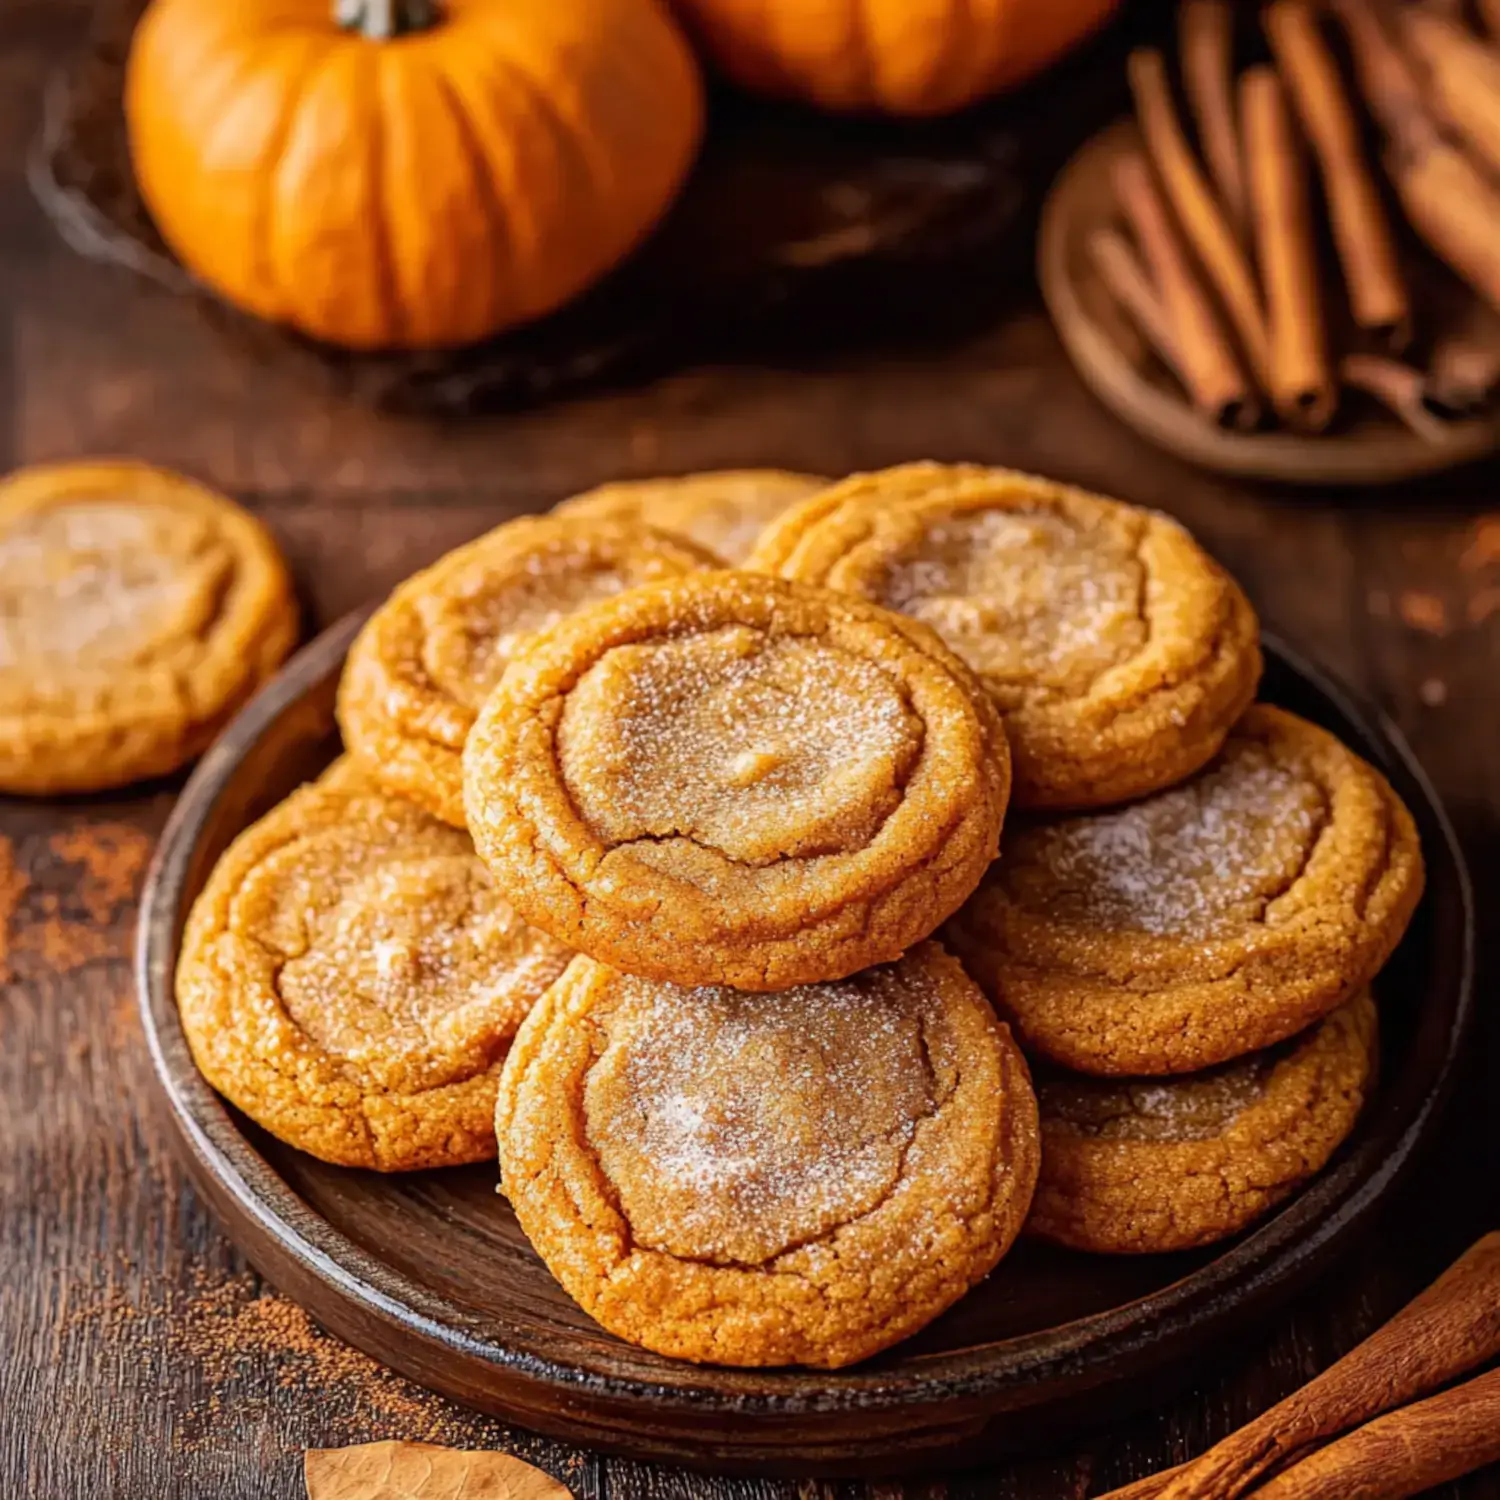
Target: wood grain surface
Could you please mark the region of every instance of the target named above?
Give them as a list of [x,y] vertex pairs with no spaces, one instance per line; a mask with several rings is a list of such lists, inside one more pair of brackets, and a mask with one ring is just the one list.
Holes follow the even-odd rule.
[[[1098,407],[1070,370],[1029,286],[1016,287],[1006,314],[941,347],[883,346],[785,368],[701,370],[644,389],[459,428],[389,421],[271,379],[198,310],[71,259],[29,204],[23,170],[46,70],[76,44],[88,15],[78,0],[0,0],[0,465],[113,452],[174,465],[235,493],[268,521],[292,558],[312,623],[322,625],[446,548],[505,517],[612,476],[756,463],[832,471],[925,456],[1006,462],[1103,488],[1177,514],[1242,578],[1269,625],[1380,701],[1408,734],[1459,822],[1486,910],[1500,894],[1500,465],[1368,495],[1262,490],[1200,475],[1151,449]],[[0,805],[0,932],[7,937],[0,1013],[0,1494],[38,1500],[294,1500],[302,1449],[396,1436],[507,1449],[556,1473],[578,1496],[641,1500],[1029,1500],[1085,1496],[1196,1452],[1304,1381],[1369,1332],[1483,1230],[1500,1225],[1500,1121],[1493,1090],[1500,1059],[1499,940],[1488,934],[1480,974],[1481,1021],[1464,1086],[1426,1169],[1378,1228],[1287,1314],[1206,1360],[1193,1391],[1146,1419],[1050,1456],[930,1484],[727,1482],[598,1457],[535,1439],[427,1396],[322,1335],[247,1272],[185,1182],[145,1092],[148,1066],[135,1018],[128,955],[142,864],[173,796],[170,784],[82,802]],[[1500,1498],[1493,1471],[1438,1492],[1471,1500]]]

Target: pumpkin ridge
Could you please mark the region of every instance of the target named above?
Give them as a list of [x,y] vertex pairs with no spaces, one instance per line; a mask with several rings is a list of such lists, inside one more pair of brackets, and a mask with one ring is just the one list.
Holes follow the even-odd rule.
[[[539,115],[555,130],[567,153],[582,165],[585,183],[591,191],[595,209],[604,204],[613,213],[619,201],[631,198],[632,171],[621,178],[611,154],[594,146],[599,130],[577,114],[582,94],[576,89],[550,89],[508,51],[494,59],[526,96],[536,104]],[[638,51],[622,47],[616,65],[623,79],[633,83],[640,78],[646,103],[632,113],[653,118],[655,101],[651,96],[651,80],[641,72],[642,58]],[[652,0],[652,9],[696,79],[697,64],[675,21]],[[638,244],[659,220],[672,201],[669,197],[632,237],[626,251]],[[504,36],[504,27],[496,27],[490,35]],[[678,171],[679,186],[687,172]],[[662,58],[654,59],[657,72]]]
[[265,174],[266,209],[260,229],[262,253],[273,284],[279,288],[279,299],[284,315],[302,324],[297,298],[291,292],[298,283],[281,275],[278,268],[277,231],[283,209],[283,189],[281,179],[300,125],[303,108],[313,89],[330,69],[337,56],[333,50],[314,54],[313,61],[282,114],[282,129],[270,171]]
[[[231,305],[287,324],[304,336],[355,350],[452,348],[481,340],[560,306],[595,283],[646,236],[679,190],[702,131],[702,85],[693,55],[659,0],[446,0],[432,30],[382,42],[364,34],[424,20],[424,0],[300,0],[147,0],[130,48],[123,103],[132,161],[142,197],[182,265]],[[361,31],[356,37],[334,24],[339,16]]]
[[[522,101],[538,131],[545,133],[561,177],[570,182],[569,193],[592,194],[595,182],[582,153],[556,117],[543,109],[536,90],[512,63],[493,52],[484,58],[484,68],[463,79],[450,74],[447,81],[463,106],[477,145],[490,169],[491,185],[502,175],[519,189],[525,189],[526,163],[522,155],[511,152],[508,171],[497,173],[480,119],[470,106],[476,100],[485,111],[486,122],[501,126],[497,132],[503,140],[505,132],[491,107],[495,96],[487,86],[487,79],[497,76]],[[511,301],[518,322],[551,309],[555,302],[539,303],[529,290],[536,273],[528,258],[534,256],[534,244],[515,233],[515,222],[507,208],[504,220],[509,227],[512,262],[517,270]]]
[[1013,45],[1016,12],[993,0],[985,0],[977,7],[973,36],[984,39],[984,44],[971,47],[970,55],[974,59],[973,78],[982,80],[987,77],[996,76],[1003,70],[1003,58]]
[[1097,28],[1120,0],[815,0],[672,0],[705,51],[725,75],[752,90],[843,113],[879,113],[920,118],[953,113],[1023,82]]
[[528,70],[509,57],[499,57],[496,62],[536,107],[538,115],[556,135],[563,145],[565,154],[573,157],[583,168],[583,177],[596,203],[604,196],[609,177],[599,172],[600,162],[586,139],[591,133],[580,129],[579,121],[561,107],[560,101],[534,79]]
[[408,332],[408,319],[396,268],[396,258],[387,217],[389,205],[385,179],[387,148],[384,78],[385,45],[376,43],[371,60],[374,70],[372,80],[369,141],[371,259],[374,267],[377,298],[382,302],[387,321],[395,336],[390,342],[399,344]]
[[[196,101],[207,99],[216,104],[229,95],[249,70],[249,62],[242,58],[225,59],[216,55],[217,37],[206,27],[191,37],[199,55],[196,66],[188,67],[183,59],[172,55],[167,65],[172,81],[183,94]],[[171,198],[152,191],[148,207],[152,220],[170,245],[178,238],[182,218]],[[175,149],[180,132],[177,120],[151,114],[151,133],[159,141],[164,135]],[[157,49],[156,36],[160,29],[160,22],[153,26],[148,24],[153,18],[148,16],[139,28],[134,45],[138,51]],[[138,67],[127,78],[127,93],[141,91]],[[193,59],[193,49],[184,48],[189,61]],[[136,165],[137,176],[141,176],[141,167]]]
[[506,285],[519,286],[521,279],[516,273],[514,236],[509,214],[496,189],[482,143],[459,94],[443,67],[433,66],[430,76],[453,122],[455,132],[472,180],[476,203],[490,231],[490,237],[497,250],[503,250],[505,262],[491,264],[487,294],[487,322],[498,317]]
[[[583,137],[591,133],[579,129],[577,122],[560,108],[555,98],[510,57],[497,55],[494,60],[496,66],[526,100],[555,143],[560,158],[569,161],[578,172],[580,186],[589,203],[590,234],[597,232],[600,203],[607,200],[606,177],[601,177],[598,162]],[[525,315],[532,315],[533,310],[528,307]]]
[[982,23],[973,0],[950,0],[956,10],[947,35],[946,44],[928,85],[944,98],[962,97],[967,90],[963,86],[966,63],[971,56],[975,38],[983,34]]
[[328,60],[328,54],[309,48],[299,75],[293,80],[283,101],[260,172],[250,235],[250,257],[268,302],[267,316],[280,319],[288,314],[288,300],[280,290],[274,273],[273,238],[272,229],[277,197],[277,181],[282,160],[288,147],[297,111],[313,80]]
[[[856,58],[853,74],[855,95],[850,102],[856,108],[878,106],[881,102],[881,81],[876,70],[874,50],[870,43],[866,0],[854,0],[850,10],[850,24],[849,43],[851,52]],[[857,96],[861,91],[858,79],[862,76],[866,80],[863,90],[865,97],[862,101]]]

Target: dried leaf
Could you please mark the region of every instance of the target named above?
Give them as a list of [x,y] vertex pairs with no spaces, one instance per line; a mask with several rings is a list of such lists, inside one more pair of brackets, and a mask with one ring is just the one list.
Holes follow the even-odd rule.
[[571,1491],[545,1473],[511,1456],[499,1452],[449,1449],[424,1443],[386,1441],[335,1449],[306,1451],[304,1474],[308,1500],[461,1500],[571,1500]]

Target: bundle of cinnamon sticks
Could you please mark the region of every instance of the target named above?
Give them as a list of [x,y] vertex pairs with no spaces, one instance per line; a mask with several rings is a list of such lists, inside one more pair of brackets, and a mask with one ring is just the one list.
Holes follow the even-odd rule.
[[1275,1500],[1402,1500],[1500,1459],[1500,1333],[1500,1232],[1483,1237],[1441,1277],[1373,1335],[1307,1385],[1193,1461],[1111,1492],[1104,1500],[1232,1500],[1245,1494]]
[[[1270,59],[1235,73],[1235,7],[1230,0],[1186,0],[1179,13],[1180,110],[1166,58],[1156,48],[1135,51],[1128,68],[1143,145],[1115,162],[1112,185],[1118,221],[1093,232],[1088,248],[1100,281],[1182,385],[1197,412],[1223,428],[1251,431],[1271,422],[1308,434],[1324,431],[1334,419],[1344,389],[1365,390],[1427,440],[1442,442],[1455,421],[1479,413],[1500,387],[1500,34],[1468,26],[1460,4],[1381,4],[1379,0],[1273,0],[1259,11]],[[1390,198],[1432,251],[1477,294],[1458,328],[1426,328],[1397,252]],[[1344,305],[1331,307],[1319,252],[1318,202],[1326,214]],[[1372,151],[1356,98],[1363,100],[1381,145]],[[1351,65],[1346,75],[1330,39],[1341,31]],[[1500,0],[1486,0],[1485,22],[1500,29]],[[1382,192],[1376,158],[1389,178],[1391,193]]]

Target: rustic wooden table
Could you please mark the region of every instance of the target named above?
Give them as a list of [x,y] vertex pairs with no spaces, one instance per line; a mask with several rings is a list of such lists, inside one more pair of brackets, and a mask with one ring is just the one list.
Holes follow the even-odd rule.
[[[417,565],[501,519],[607,478],[717,466],[771,464],[833,472],[924,456],[1015,464],[1095,486],[1177,514],[1243,579],[1269,625],[1379,701],[1409,735],[1457,818],[1478,881],[1481,912],[1500,895],[1500,556],[1498,465],[1371,496],[1256,491],[1196,474],[1139,442],[1085,395],[1027,289],[1011,314],[955,347],[895,350],[789,369],[702,369],[635,391],[457,428],[379,418],[260,366],[195,309],[72,258],[28,201],[22,170],[46,69],[78,41],[87,12],[76,0],[0,0],[0,467],[82,455],[127,454],[177,467],[234,493],[267,520],[294,562],[312,630],[386,588]],[[958,1479],[901,1485],[721,1481],[570,1451],[431,1398],[322,1335],[250,1272],[197,1200],[168,1152],[134,1008],[129,953],[141,873],[176,789],[166,784],[111,798],[0,807],[0,1495],[48,1500],[272,1500],[300,1495],[300,1450],[393,1436],[508,1448],[564,1477],[580,1497],[1080,1497],[1189,1455],[1293,1389],[1377,1325],[1481,1231],[1500,1225],[1499,1020],[1489,1003],[1500,945],[1487,933],[1479,1029],[1460,1093],[1423,1171],[1361,1247],[1248,1343],[1213,1351],[1179,1403],[1068,1451]],[[1500,1497],[1494,1471],[1451,1489],[1464,1497]]]

